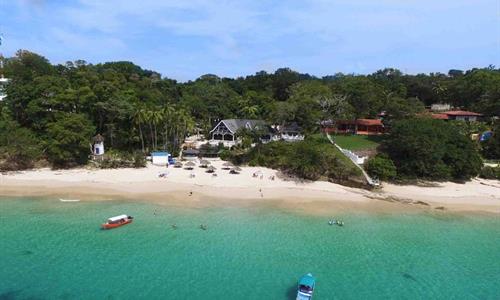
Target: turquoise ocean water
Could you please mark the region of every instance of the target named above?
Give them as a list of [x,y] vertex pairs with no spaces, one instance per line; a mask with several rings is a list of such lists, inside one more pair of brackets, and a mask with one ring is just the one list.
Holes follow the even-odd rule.
[[[0,199],[0,299],[294,299],[297,278],[310,271],[318,278],[314,299],[500,299],[500,219],[490,216],[460,216],[447,213],[395,214],[344,214],[345,227],[328,226],[326,217],[308,216],[266,208],[218,208],[186,209],[120,201],[63,203],[55,199],[23,199]],[[109,231],[100,231],[99,226],[107,217],[127,212],[135,217],[134,223]],[[201,223],[209,225],[207,231],[199,229]],[[177,223],[177,231],[170,227],[171,223]]]

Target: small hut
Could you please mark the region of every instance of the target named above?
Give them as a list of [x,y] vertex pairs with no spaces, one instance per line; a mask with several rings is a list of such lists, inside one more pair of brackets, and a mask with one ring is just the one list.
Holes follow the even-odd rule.
[[165,166],[171,164],[175,163],[174,162],[172,158],[171,154],[165,151],[156,151],[151,153],[152,160],[152,164],[154,165]]
[[210,173],[214,173],[216,171],[216,167],[212,166],[208,166],[207,171],[205,172]]
[[178,161],[176,163],[175,161],[174,167],[177,168],[182,168],[183,165],[182,162]]
[[197,159],[199,155],[199,151],[195,149],[187,149],[182,151],[182,158],[186,160],[191,160],[189,161],[195,160]]
[[98,134],[97,135],[93,137],[92,142],[93,142],[92,153],[95,156],[100,156],[104,154],[104,139],[102,135]]

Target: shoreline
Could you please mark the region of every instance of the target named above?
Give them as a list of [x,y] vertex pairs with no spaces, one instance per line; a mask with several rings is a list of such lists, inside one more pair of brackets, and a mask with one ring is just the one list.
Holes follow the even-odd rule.
[[[464,184],[446,182],[427,187],[386,184],[380,189],[372,191],[348,187],[328,182],[300,182],[282,179],[276,170],[258,167],[242,167],[240,174],[235,175],[221,169],[223,161],[216,160],[211,163],[217,167],[217,178],[207,174],[203,168],[196,167],[192,170],[177,169],[153,166],[141,169],[81,169],[59,170],[41,169],[1,174],[0,179],[0,196],[15,197],[53,197],[79,199],[83,201],[123,200],[141,201],[192,208],[239,206],[270,206],[300,212],[316,214],[329,214],[333,211],[354,212],[358,211],[379,212],[407,212],[420,211],[473,212],[500,214],[500,181],[476,179]],[[168,172],[165,178],[159,178],[158,174]],[[254,178],[255,173],[262,174]],[[269,179],[275,175],[275,180]]]

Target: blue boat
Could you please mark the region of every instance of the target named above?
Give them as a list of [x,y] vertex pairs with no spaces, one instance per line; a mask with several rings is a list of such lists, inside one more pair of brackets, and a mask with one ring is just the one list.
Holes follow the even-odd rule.
[[308,273],[300,278],[298,285],[297,300],[311,300],[312,298],[313,293],[315,285],[315,279],[311,273]]

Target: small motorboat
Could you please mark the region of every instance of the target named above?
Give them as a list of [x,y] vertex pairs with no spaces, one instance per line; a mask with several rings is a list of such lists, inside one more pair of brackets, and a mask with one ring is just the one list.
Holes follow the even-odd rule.
[[60,200],[59,198],[60,202],[78,202],[81,200],[77,199],[66,199],[60,198]]
[[328,222],[329,225],[333,225],[337,224],[337,221],[333,219]]
[[123,214],[125,215],[121,215],[109,218],[106,223],[102,224],[102,229],[111,229],[119,227],[130,223],[133,221],[133,218],[134,217]]
[[296,300],[311,300],[312,298],[315,286],[315,279],[311,273],[308,273],[300,278],[298,285],[298,288]]

